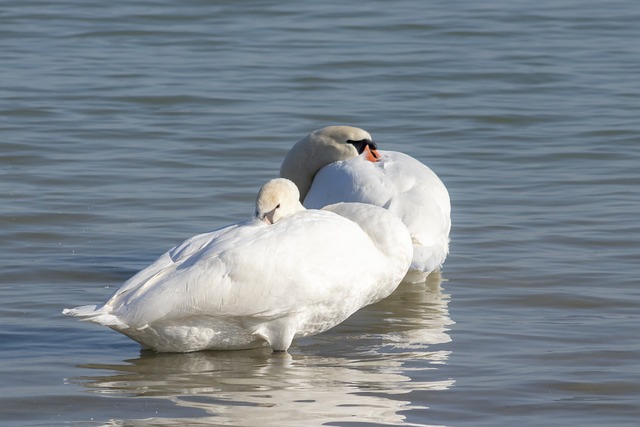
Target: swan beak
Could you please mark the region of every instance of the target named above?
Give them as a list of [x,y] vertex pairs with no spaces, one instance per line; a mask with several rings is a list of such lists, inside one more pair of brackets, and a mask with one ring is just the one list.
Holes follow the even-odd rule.
[[376,162],[380,160],[380,155],[377,150],[376,148],[371,149],[369,145],[370,144],[367,144],[364,149],[363,151],[365,155],[365,159],[372,162]]
[[261,214],[257,212],[256,214],[256,218],[261,221],[268,225],[272,225],[273,223],[273,217],[275,213],[275,209],[272,210],[263,214]]
[[258,219],[265,223],[265,224],[270,225],[272,224],[272,222],[270,218],[269,218],[267,214],[265,214],[258,218]]

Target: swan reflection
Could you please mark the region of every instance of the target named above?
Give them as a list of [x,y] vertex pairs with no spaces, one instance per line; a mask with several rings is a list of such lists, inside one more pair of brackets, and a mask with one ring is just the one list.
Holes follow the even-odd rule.
[[308,426],[335,423],[365,422],[392,425],[408,425],[403,412],[418,408],[427,409],[428,401],[424,391],[447,390],[455,381],[438,375],[438,366],[447,362],[449,352],[441,347],[451,340],[446,330],[453,323],[448,314],[448,295],[442,293],[440,276],[432,274],[426,284],[402,284],[395,293],[386,299],[359,312],[343,324],[324,334],[294,342],[289,354],[273,356],[268,348],[247,351],[203,352],[183,354],[161,354],[142,352],[140,357],[115,364],[86,364],[82,368],[109,371],[108,375],[83,376],[73,379],[92,391],[106,396],[155,398],[164,399],[180,407],[192,410],[194,416],[187,418],[156,418],[140,420],[110,420],[106,425],[196,425],[200,424],[258,426]]

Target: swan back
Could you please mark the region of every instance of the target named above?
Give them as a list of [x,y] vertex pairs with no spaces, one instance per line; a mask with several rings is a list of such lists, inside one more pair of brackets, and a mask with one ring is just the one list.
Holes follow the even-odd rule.
[[371,204],[353,203],[338,203],[326,206],[322,210],[335,213],[354,222],[364,231],[378,251],[386,258],[397,264],[401,270],[407,269],[413,255],[413,248],[412,239],[408,229],[399,217],[385,209]]
[[402,153],[385,151],[380,151],[382,158],[379,162],[374,163],[353,159],[328,165],[316,174],[311,188],[303,202],[308,209],[319,209],[326,205],[341,202],[354,202],[365,203],[383,207],[398,216],[410,231],[415,244],[413,270],[430,271],[437,269],[444,263],[449,249],[450,216],[451,208],[448,191],[442,182],[434,172],[422,163]]

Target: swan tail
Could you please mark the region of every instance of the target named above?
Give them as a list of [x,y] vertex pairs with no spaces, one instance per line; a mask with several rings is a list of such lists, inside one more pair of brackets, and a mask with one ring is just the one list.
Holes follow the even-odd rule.
[[128,328],[129,327],[116,316],[108,311],[107,307],[103,306],[99,308],[95,305],[87,305],[69,309],[65,308],[62,312],[62,314],[70,316],[77,317],[83,321],[88,321],[111,327],[122,329]]

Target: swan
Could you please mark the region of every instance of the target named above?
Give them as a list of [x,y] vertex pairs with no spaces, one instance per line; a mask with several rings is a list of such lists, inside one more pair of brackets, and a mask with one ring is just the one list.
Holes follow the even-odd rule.
[[275,351],[286,351],[294,338],[320,333],[342,322],[360,308],[383,299],[394,291],[409,268],[412,254],[411,238],[404,224],[393,215],[378,207],[355,203],[334,204],[321,210],[307,210],[299,203],[299,191],[292,181],[279,178],[266,182],[257,195],[255,217],[211,232],[194,236],[167,252],[127,281],[102,306],[91,305],[62,310],[64,314],[107,326],[158,352],[188,352],[202,350],[244,349],[268,345]]
[[450,216],[451,206],[448,192],[444,184],[432,170],[414,158],[399,152],[378,150],[369,133],[362,129],[349,126],[329,126],[314,131],[294,145],[285,157],[280,170],[280,176],[291,180],[298,186],[304,206],[310,209],[317,209],[338,202],[358,202],[371,204],[385,208],[399,216],[410,231],[414,246],[414,253],[410,271],[423,274],[420,278],[442,267],[449,250]]

